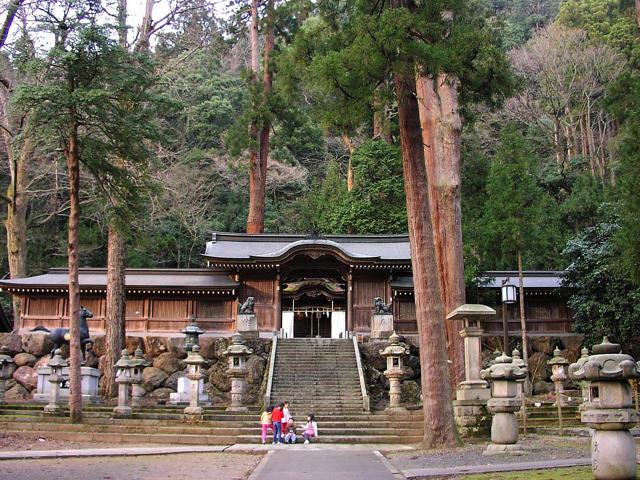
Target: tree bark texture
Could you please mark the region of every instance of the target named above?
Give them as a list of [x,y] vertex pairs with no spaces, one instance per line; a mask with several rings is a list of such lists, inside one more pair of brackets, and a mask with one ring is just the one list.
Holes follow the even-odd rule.
[[103,372],[101,387],[101,394],[108,399],[117,394],[117,387],[115,381],[115,370],[114,365],[120,357],[121,351],[124,347],[125,317],[125,244],[123,234],[113,221],[109,224],[108,241],[108,257],[107,280],[105,326],[105,352],[101,361]]
[[[148,51],[150,44],[150,38],[152,33],[153,21],[153,9],[155,4],[155,0],[146,0],[145,5],[145,11],[141,25],[139,34],[139,38],[134,49],[136,51]],[[126,10],[126,4],[125,7]]]
[[456,445],[456,435],[450,391],[449,369],[447,363],[446,339],[444,323],[445,314],[441,298],[430,214],[427,181],[415,81],[415,76],[407,73],[396,73],[394,79],[397,98],[406,200],[413,273],[417,323],[419,338],[424,420],[424,448],[430,448]]
[[342,133],[342,139],[344,144],[348,151],[349,156],[348,160],[347,173],[347,188],[348,192],[352,191],[354,184],[354,178],[352,164],[352,159],[354,150],[352,141],[350,137],[347,133]]
[[69,398],[70,418],[72,423],[82,423],[81,364],[82,360],[81,352],[80,323],[79,313],[80,307],[79,264],[79,238],[78,234],[80,205],[79,198],[79,163],[78,140],[77,136],[78,128],[77,123],[74,119],[65,150],[68,174],[70,202],[68,233],[69,306],[70,342],[70,365],[69,369],[70,383],[70,394]]
[[523,360],[528,367],[528,344],[525,311],[524,283],[523,272],[522,252],[518,250],[517,256],[518,264],[519,286],[519,300],[520,320],[522,339]]
[[[429,203],[440,290],[445,313],[449,313],[459,306],[465,303],[465,294],[461,213],[461,155],[460,148],[461,122],[457,94],[457,80],[445,74],[440,74],[435,78],[418,75],[416,83],[424,150],[424,154],[429,192]],[[459,333],[463,326],[462,321],[447,321],[445,326],[447,337],[447,345],[452,383],[451,387],[455,391],[456,385],[464,380],[464,343]]]

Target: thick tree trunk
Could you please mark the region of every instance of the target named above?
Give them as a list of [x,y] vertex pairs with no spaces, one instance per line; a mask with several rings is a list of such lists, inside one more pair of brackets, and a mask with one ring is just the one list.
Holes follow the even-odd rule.
[[444,324],[445,313],[442,305],[434,247],[429,206],[428,191],[415,82],[413,75],[398,73],[394,77],[398,108],[403,164],[403,168],[415,295],[416,311],[420,348],[421,378],[423,399],[424,425],[424,448],[430,448],[455,445],[457,440],[450,394],[450,382],[447,362],[446,339]]
[[[145,5],[145,13],[142,21],[138,40],[136,43],[134,50],[137,51],[148,51],[150,46],[150,38],[152,33],[153,21],[153,9],[155,4],[155,0],[146,0]],[[126,3],[120,7],[124,6],[126,11]]]
[[121,351],[124,347],[125,321],[125,244],[123,232],[122,233],[112,220],[109,226],[108,239],[108,262],[105,323],[106,321],[105,336],[105,352],[100,362],[103,369],[103,376],[101,386],[101,392],[104,397],[109,398],[117,395],[117,387],[115,381],[115,371],[114,364],[120,357]]
[[70,418],[72,423],[82,423],[81,365],[82,360],[81,353],[81,339],[79,311],[80,307],[79,264],[79,239],[78,235],[80,202],[79,201],[79,158],[77,132],[78,128],[77,123],[72,124],[65,153],[68,173],[70,204],[68,234],[69,305],[70,343],[70,394],[69,398]]
[[[249,129],[250,138],[256,143],[250,148],[249,157],[249,207],[247,221],[247,233],[262,233],[264,229],[265,191],[261,186],[266,184],[266,174],[263,182],[263,168],[261,160],[261,150],[260,139],[257,120],[253,119]],[[258,18],[258,0],[252,0],[251,5],[251,24],[250,37],[251,59],[251,81],[254,85],[257,81],[259,70]],[[266,173],[266,163],[264,169]]]
[[[429,202],[440,289],[446,314],[465,303],[465,294],[461,216],[461,155],[460,148],[461,122],[457,94],[457,79],[441,73],[436,79],[421,75],[417,77],[417,92],[419,104],[427,178],[429,187]],[[463,340],[459,333],[463,326],[461,321],[448,321],[446,325],[447,345],[452,383],[451,387],[454,391],[457,384],[464,380],[464,347]]]

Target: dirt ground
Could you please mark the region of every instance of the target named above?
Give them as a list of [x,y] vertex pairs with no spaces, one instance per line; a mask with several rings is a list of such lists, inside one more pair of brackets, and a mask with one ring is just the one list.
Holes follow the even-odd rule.
[[50,439],[45,435],[41,435],[29,433],[10,433],[0,432],[0,451],[33,450],[54,450],[65,449],[88,448],[101,448],[120,447],[123,445],[98,442],[82,442]]
[[199,453],[195,454],[177,454],[158,456],[76,458],[27,460],[0,460],[0,480],[125,480],[212,480],[246,480],[262,457],[257,455],[226,453]]
[[488,456],[483,456],[482,453],[485,449],[487,444],[486,440],[475,443],[468,443],[463,446],[454,449],[390,453],[386,455],[392,463],[401,470],[427,468],[442,468],[461,465],[476,465],[499,464],[510,462],[520,462],[590,457],[590,438],[572,437],[543,436],[530,434],[525,438],[521,438],[519,443],[523,446],[526,453],[522,455],[506,457],[502,455]]

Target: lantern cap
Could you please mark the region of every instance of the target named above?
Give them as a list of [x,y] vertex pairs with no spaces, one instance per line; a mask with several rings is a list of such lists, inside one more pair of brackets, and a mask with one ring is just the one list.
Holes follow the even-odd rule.
[[119,368],[128,368],[133,366],[131,357],[129,352],[126,348],[122,350],[122,351],[120,359],[115,363],[115,366]]
[[524,379],[528,373],[526,369],[513,363],[513,359],[503,352],[500,356],[495,359],[493,364],[486,369],[480,371],[480,377],[485,380],[517,380]]
[[409,354],[409,350],[408,346],[404,343],[400,341],[400,337],[394,331],[389,338],[389,344],[383,349],[378,352],[384,357],[395,356],[403,356]]
[[557,345],[556,346],[553,352],[553,357],[546,363],[551,366],[557,365],[560,366],[566,366],[570,364],[570,362],[565,358],[561,355],[561,351]]
[[620,345],[611,343],[606,336],[600,344],[592,346],[592,355],[580,359],[569,366],[569,375],[572,380],[603,381],[617,381],[633,379],[640,377],[640,372],[637,364],[631,356],[620,352]]
[[230,343],[226,350],[222,353],[226,356],[237,355],[249,355],[253,353],[253,350],[247,346],[244,338],[241,333],[235,332],[231,337]]
[[495,315],[496,311],[492,308],[486,305],[480,304],[463,304],[458,307],[449,313],[446,317],[447,320],[469,319],[473,319],[475,317],[482,317],[490,315]]
[[521,358],[519,350],[516,347],[512,352],[512,363],[517,366],[521,368],[526,368],[526,365],[523,359]]
[[136,348],[136,349],[134,353],[134,357],[130,359],[132,367],[144,367],[152,365],[144,358],[144,356],[143,351],[140,345]]
[[195,365],[207,363],[207,361],[201,356],[199,352],[201,347],[196,343],[188,353],[187,357],[184,361],[185,364],[190,365]]
[[197,320],[195,316],[191,316],[191,323],[186,326],[181,332],[182,333],[186,335],[188,334],[192,334],[199,335],[204,333],[206,332],[197,325]]
[[48,366],[53,368],[60,367],[68,367],[69,365],[68,361],[62,357],[62,352],[59,348],[54,351],[54,356],[49,360],[48,365]]

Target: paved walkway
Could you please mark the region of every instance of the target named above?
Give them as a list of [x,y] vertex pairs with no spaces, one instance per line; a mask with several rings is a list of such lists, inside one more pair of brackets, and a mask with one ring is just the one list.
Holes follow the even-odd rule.
[[249,478],[249,480],[390,480],[396,480],[404,478],[399,472],[391,471],[395,468],[380,454],[376,451],[354,451],[319,449],[295,450],[284,449],[270,451]]

